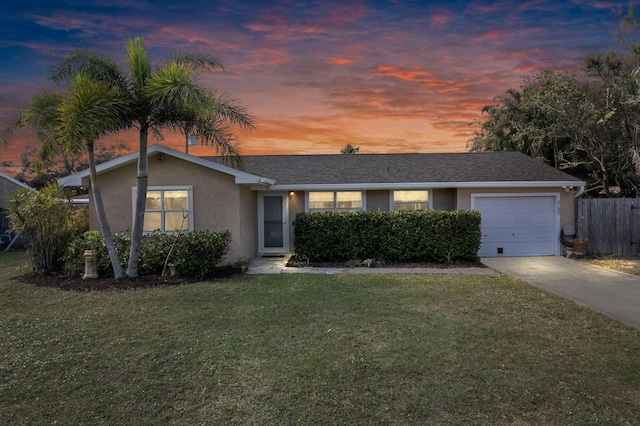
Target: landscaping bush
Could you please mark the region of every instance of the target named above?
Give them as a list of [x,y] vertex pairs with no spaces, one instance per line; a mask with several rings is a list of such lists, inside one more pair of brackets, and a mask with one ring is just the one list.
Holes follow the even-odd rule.
[[[113,276],[113,271],[106,246],[99,231],[92,230],[85,233],[71,241],[67,248],[63,258],[64,264],[64,270],[66,274],[71,275],[83,274],[84,268],[84,252],[87,250],[98,250],[98,272],[100,276]],[[114,235],[114,241],[121,265],[125,267],[128,261],[130,242],[130,237],[125,234],[118,233]]]
[[475,211],[431,211],[368,212],[344,212],[302,213],[297,215],[295,220],[294,241],[296,255],[316,261],[344,262],[349,260],[372,258],[395,262],[420,261],[452,262],[459,261],[476,261],[481,240],[480,213]]
[[216,266],[228,252],[231,241],[231,234],[229,231],[213,232],[203,230],[201,231],[195,231],[183,234],[178,237],[177,243],[170,258],[170,262],[177,264],[177,274],[184,276],[190,276],[200,278],[210,275],[214,272]]
[[72,206],[69,219],[71,226],[71,230],[74,238],[80,236],[89,230],[89,210],[88,206]]
[[140,276],[151,275],[161,275],[168,255],[172,247],[176,244],[177,234],[164,234],[157,231],[149,235],[143,236],[138,265],[138,272]]
[[74,223],[77,213],[82,218],[81,213],[74,212],[69,202],[71,196],[70,192],[56,183],[44,187],[37,193],[24,188],[17,189],[7,200],[9,215],[13,230],[24,239],[29,253],[33,272],[38,273],[48,273],[62,268],[62,257],[68,244],[79,230],[78,226]]
[[[213,233],[209,231],[195,231],[179,235],[173,234],[164,234],[156,232],[143,238],[139,262],[139,271],[140,276],[149,275],[161,275],[168,255],[171,253],[168,261],[177,264],[176,269],[179,275],[200,278],[212,274],[216,266],[228,251],[231,240],[231,235],[228,231]],[[98,250],[98,271],[101,276],[112,276],[113,272],[102,236],[98,231],[89,231],[70,243],[64,256],[65,270],[68,274],[78,274],[84,270],[84,250]],[[114,239],[120,260],[123,267],[128,263],[130,236],[123,234],[115,234]]]

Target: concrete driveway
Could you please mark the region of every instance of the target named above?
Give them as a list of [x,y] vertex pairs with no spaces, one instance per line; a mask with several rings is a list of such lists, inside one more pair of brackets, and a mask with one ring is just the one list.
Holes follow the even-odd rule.
[[546,256],[544,257],[519,257],[483,258],[482,263],[498,272],[510,274],[528,283],[591,308],[613,319],[640,330],[640,277],[599,267],[576,260],[558,256]]

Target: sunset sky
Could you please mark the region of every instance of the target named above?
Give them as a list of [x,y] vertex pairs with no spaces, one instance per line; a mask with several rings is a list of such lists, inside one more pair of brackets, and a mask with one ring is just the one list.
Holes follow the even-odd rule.
[[[0,6],[0,118],[6,118],[10,111],[25,105],[33,94],[52,87],[46,77],[47,66],[59,55],[78,47],[93,48],[120,62],[124,57],[124,38],[142,36],[153,60],[161,60],[175,50],[209,52],[221,60],[226,70],[202,76],[201,83],[234,95],[254,115],[257,129],[250,133],[238,132],[238,141],[243,154],[338,153],[347,143],[360,147],[361,153],[406,152],[463,152],[475,128],[469,124],[482,119],[481,108],[509,88],[517,87],[525,74],[540,68],[562,69],[579,67],[584,56],[617,48],[612,34],[616,1],[550,0],[514,1],[507,0],[375,1],[276,1],[252,0],[194,1],[63,0],[47,1],[4,0]],[[31,133],[18,133],[8,147],[0,146],[0,173],[13,174],[6,161],[17,161],[26,144],[34,144]],[[184,136],[168,135],[163,144],[184,150]],[[135,148],[137,141],[135,133],[124,133],[105,141],[123,141]],[[213,155],[212,149],[196,148],[189,153]]]

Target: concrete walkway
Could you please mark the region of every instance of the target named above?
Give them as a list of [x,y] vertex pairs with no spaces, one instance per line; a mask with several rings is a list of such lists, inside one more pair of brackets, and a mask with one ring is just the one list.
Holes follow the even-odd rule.
[[491,268],[502,273],[508,273],[528,283],[588,307],[624,324],[640,329],[640,277],[606,269],[577,260],[558,256],[537,257],[482,258],[482,263]]
[[458,274],[487,274],[508,273],[528,283],[588,307],[624,324],[640,329],[640,277],[610,270],[576,260],[558,256],[526,257],[483,258],[482,262],[489,268],[455,268],[447,269],[425,268],[328,268],[307,267],[303,268],[285,267],[290,255],[280,257],[265,257],[253,259],[246,274],[268,274],[291,273],[324,274],[423,274],[431,273]]

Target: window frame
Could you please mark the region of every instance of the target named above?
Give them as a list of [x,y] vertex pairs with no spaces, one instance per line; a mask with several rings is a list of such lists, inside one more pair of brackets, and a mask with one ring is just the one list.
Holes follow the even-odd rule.
[[[426,201],[427,206],[426,210],[432,210],[433,208],[432,194],[432,190],[427,188],[412,188],[410,189],[398,189],[390,190],[389,193],[390,207],[389,211],[396,211],[395,204],[396,206],[395,197],[395,192],[398,191],[414,192],[418,192],[427,191],[427,203]],[[413,203],[398,202],[398,204],[411,204]],[[416,211],[415,209],[410,211]]]
[[[193,186],[189,185],[184,186],[148,186],[147,191],[162,191],[162,203],[164,203],[164,192],[173,191],[187,191],[188,215],[188,228],[181,231],[175,230],[168,230],[164,229],[165,225],[165,216],[166,212],[172,212],[183,211],[181,208],[180,210],[174,209],[165,209],[163,204],[160,210],[148,210],[155,212],[160,211],[161,215],[161,220],[160,220],[162,228],[159,229],[159,232],[165,234],[176,234],[179,232],[191,232],[195,229],[194,224],[193,193]],[[137,188],[132,186],[132,219],[135,218],[136,200]],[[150,231],[143,231],[143,235],[148,235],[154,232],[158,231],[158,229]],[[147,209],[145,209],[145,217],[146,215]]]
[[[366,211],[366,191],[360,190],[316,190],[312,191],[305,191],[305,212],[307,213],[324,212],[328,211],[335,212],[358,211]],[[320,192],[321,192],[333,193],[333,207],[331,210],[327,209],[310,209],[310,194]],[[338,208],[337,194],[343,192],[359,193],[361,198],[361,206],[358,208]]]

